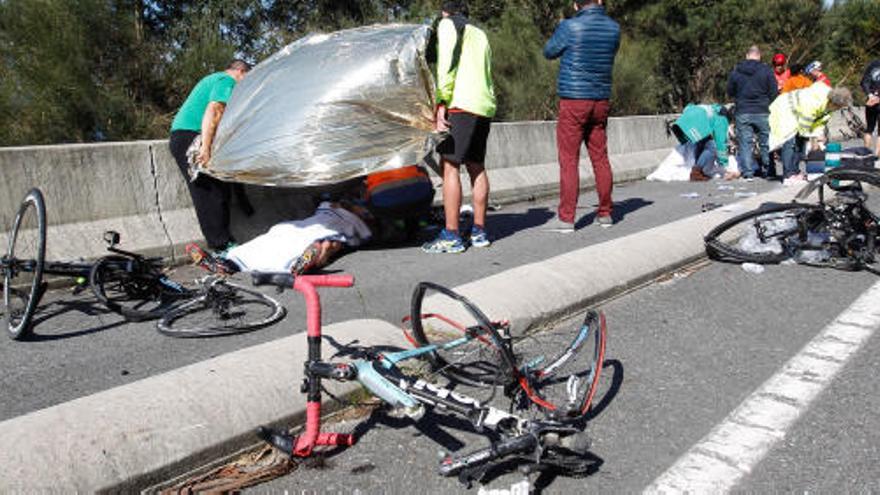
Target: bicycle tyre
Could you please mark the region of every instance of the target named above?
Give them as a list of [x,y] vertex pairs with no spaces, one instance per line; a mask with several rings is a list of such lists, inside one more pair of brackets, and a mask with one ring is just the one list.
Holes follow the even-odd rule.
[[807,199],[813,192],[822,187],[828,186],[833,192],[841,188],[834,183],[852,181],[860,184],[865,183],[876,187],[880,187],[880,171],[873,169],[866,169],[848,166],[842,166],[831,170],[821,176],[811,181],[800,190],[795,197],[796,200],[800,200]]
[[169,310],[167,302],[163,300],[163,290],[157,280],[158,274],[141,274],[131,265],[138,262],[131,258],[119,255],[109,255],[99,259],[92,267],[89,274],[89,285],[96,298],[105,306],[112,311],[119,314],[132,321],[143,321],[159,318]]
[[[463,384],[480,387],[507,384],[515,378],[515,362],[508,343],[500,335],[496,327],[481,310],[466,298],[445,287],[429,282],[421,282],[415,287],[411,301],[410,319],[414,343],[419,347],[436,345],[439,349],[425,355],[434,371]],[[469,329],[476,329],[475,338],[463,339]],[[433,311],[443,309],[445,315]],[[426,301],[436,295],[437,299]]]
[[[33,261],[32,270],[22,271],[11,265],[5,271],[3,278],[4,321],[9,337],[15,340],[23,340],[32,333],[32,320],[43,291],[41,286],[45,260],[46,238],[46,210],[44,198],[40,190],[34,187],[24,197],[17,212],[9,235],[6,256],[8,262],[20,259],[16,255],[26,250],[32,257],[24,259]],[[16,298],[21,300],[21,308],[17,310],[13,302]],[[34,219],[36,223],[36,229],[27,229]],[[32,273],[32,279],[28,280],[21,274]],[[23,286],[21,290],[16,287]]]
[[[710,259],[721,261],[748,262],[762,264],[777,264],[792,256],[796,245],[792,236],[804,237],[823,223],[823,207],[818,205],[790,203],[765,206],[731,218],[712,229],[704,238],[706,253]],[[779,232],[771,231],[768,238],[778,240],[777,245],[762,238],[763,234],[756,234],[754,239],[761,250],[749,250],[739,245],[742,238],[750,228],[759,229],[771,229],[777,227],[768,222],[779,220],[787,223],[778,226]]]
[[551,329],[540,330],[516,339],[513,345],[523,376],[520,383],[520,388],[530,403],[537,405],[541,411],[556,421],[566,423],[579,421],[588,413],[598,389],[605,356],[607,339],[607,327],[604,314],[591,310],[585,314],[583,322],[573,333],[569,327],[558,325]]
[[[207,292],[176,307],[162,316],[157,325],[158,330],[165,335],[180,338],[210,337],[245,333],[274,324],[286,315],[286,310],[279,302],[257,291],[224,281],[220,281],[208,287]],[[219,299],[211,290],[223,290],[223,296]],[[232,304],[222,309],[217,306],[224,304],[223,300]],[[252,318],[248,320],[244,315],[248,315]]]

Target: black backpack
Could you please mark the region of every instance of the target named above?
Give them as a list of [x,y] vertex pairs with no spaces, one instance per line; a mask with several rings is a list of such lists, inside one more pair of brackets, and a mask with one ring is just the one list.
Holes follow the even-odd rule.
[[[460,60],[463,41],[463,37],[465,28],[469,23],[466,17],[456,13],[448,18],[452,21],[455,27],[457,36],[449,72],[456,70]],[[426,51],[426,58],[429,63],[433,64],[437,63],[438,56],[437,51],[438,40],[437,33],[439,24],[444,18],[439,16],[432,22],[428,44]]]

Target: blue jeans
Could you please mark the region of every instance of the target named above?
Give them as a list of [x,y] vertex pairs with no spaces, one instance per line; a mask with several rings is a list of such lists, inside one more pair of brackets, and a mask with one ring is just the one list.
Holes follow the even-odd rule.
[[783,144],[780,153],[783,166],[783,177],[786,178],[800,173],[800,162],[802,158],[802,150],[807,139],[799,136],[794,136]]
[[773,166],[770,162],[768,141],[770,132],[769,121],[769,114],[737,114],[735,120],[738,150],[737,159],[739,170],[743,177],[752,177],[758,168],[754,163],[752,150],[754,141],[757,137],[761,168]]
[[717,174],[723,174],[725,170],[724,167],[717,163],[717,153],[714,139],[708,138],[697,143],[695,152],[696,160],[696,164],[701,170],[704,175],[710,178]]

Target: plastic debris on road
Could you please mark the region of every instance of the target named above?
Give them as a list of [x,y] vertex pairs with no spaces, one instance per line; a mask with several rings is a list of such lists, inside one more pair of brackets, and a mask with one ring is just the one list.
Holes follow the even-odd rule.
[[756,274],[762,274],[765,270],[764,266],[759,264],[753,263],[743,263],[741,266],[743,270],[749,273]]
[[514,483],[508,488],[500,488],[490,489],[483,486],[479,487],[478,495],[528,495],[535,492],[532,489],[532,485],[527,477],[524,479]]
[[717,190],[722,191],[727,191],[736,189],[734,187],[734,186],[723,184],[719,185],[718,184]]
[[747,191],[749,192],[742,191],[738,191],[734,193],[734,197],[739,198],[744,198],[753,197],[757,195],[758,193],[754,191]]
[[680,194],[680,197],[688,199],[692,199],[699,198],[700,194],[696,192],[690,192],[688,193],[684,193]]
[[796,225],[796,220],[790,217],[781,217],[780,214],[769,214],[757,218],[760,222],[763,233],[763,240],[759,235],[755,226],[750,226],[745,232],[738,244],[739,249],[746,252],[759,254],[762,253],[782,253],[783,247],[779,240],[772,236],[776,233],[793,229]]
[[795,262],[807,264],[815,264],[827,262],[830,258],[831,254],[828,250],[823,248],[830,240],[830,234],[826,232],[809,232],[804,247],[807,249],[799,249],[795,257]]
[[744,208],[742,204],[734,203],[723,206],[720,211],[729,212],[734,212],[740,210]]
[[420,162],[430,149],[433,134],[434,82],[424,55],[430,27],[410,24],[368,26],[326,34],[312,34],[290,44],[260,63],[235,87],[218,129],[210,164],[200,171],[220,179],[261,185],[296,187],[334,184],[373,172],[398,168]]

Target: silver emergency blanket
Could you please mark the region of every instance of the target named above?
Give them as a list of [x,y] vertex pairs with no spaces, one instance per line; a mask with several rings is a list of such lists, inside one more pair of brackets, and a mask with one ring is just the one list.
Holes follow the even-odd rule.
[[313,34],[294,42],[257,65],[235,88],[219,126],[210,163],[200,171],[224,180],[274,186],[311,186],[332,184],[369,173],[417,163],[426,155],[433,126],[434,83],[424,56],[428,33],[427,25],[377,25],[325,34]]

